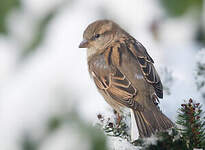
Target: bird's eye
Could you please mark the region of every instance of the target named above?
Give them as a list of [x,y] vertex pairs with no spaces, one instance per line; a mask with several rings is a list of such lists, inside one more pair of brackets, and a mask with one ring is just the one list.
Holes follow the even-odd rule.
[[100,36],[100,34],[96,34],[95,37],[95,38],[99,38]]

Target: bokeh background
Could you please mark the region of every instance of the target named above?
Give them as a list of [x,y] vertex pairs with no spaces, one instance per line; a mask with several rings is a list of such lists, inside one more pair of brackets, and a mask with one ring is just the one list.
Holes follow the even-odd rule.
[[205,53],[203,49],[205,46],[205,0],[132,0],[128,1],[110,0],[99,1],[92,0],[0,0],[0,150],[67,150],[82,149],[86,150],[123,149],[131,149],[128,144],[117,141],[109,141],[101,131],[92,127],[97,121],[97,114],[101,114],[113,117],[112,109],[107,105],[97,91],[94,84],[91,80],[87,71],[86,50],[77,48],[82,39],[83,32],[87,25],[98,19],[110,19],[118,23],[146,47],[148,52],[155,61],[155,65],[163,81],[165,95],[160,105],[163,112],[174,121],[176,118],[177,110],[183,101],[192,98],[198,102],[205,103]]

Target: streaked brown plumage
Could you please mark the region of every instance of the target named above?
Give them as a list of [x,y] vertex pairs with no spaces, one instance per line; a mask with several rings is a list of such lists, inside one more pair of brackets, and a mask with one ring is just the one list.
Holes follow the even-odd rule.
[[162,84],[153,64],[154,62],[147,52],[143,45],[136,40],[120,27],[115,23],[109,20],[99,20],[89,25],[84,32],[83,36],[84,40],[79,47],[82,48],[87,48],[87,56],[89,71],[99,91],[105,99],[118,113],[122,113],[123,108],[129,108],[133,111],[135,120],[138,128],[139,134],[142,137],[149,137],[157,131],[165,130],[172,127],[173,123],[158,109],[154,102],[154,101],[159,99],[156,97],[163,98],[163,89]]

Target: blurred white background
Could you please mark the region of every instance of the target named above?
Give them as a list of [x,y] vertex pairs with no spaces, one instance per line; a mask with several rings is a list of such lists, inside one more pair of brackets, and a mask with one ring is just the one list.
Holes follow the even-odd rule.
[[[9,0],[8,2],[16,1],[17,6],[11,9],[6,13],[4,21],[5,30],[1,30],[0,37],[0,145],[0,149],[5,150],[18,150],[22,149],[22,138],[24,134],[28,132],[36,139],[43,136],[48,119],[53,116],[60,116],[75,109],[78,113],[80,118],[92,125],[97,119],[97,114],[102,113],[108,115],[112,115],[112,110],[98,93],[93,82],[90,79],[87,69],[86,50],[77,48],[82,39],[83,32],[87,25],[98,19],[110,19],[118,23],[146,47],[148,52],[155,61],[155,65],[163,81],[166,90],[164,98],[161,102],[160,107],[165,114],[174,121],[179,107],[181,103],[189,98],[196,100],[203,103],[203,98],[197,88],[195,82],[196,58],[197,52],[203,48],[203,40],[195,38],[200,34],[203,38],[205,29],[204,24],[205,9],[201,6],[203,1],[199,4],[201,9],[197,7],[189,8],[189,11],[185,11],[178,14],[170,15],[160,0],[156,1],[146,0],[133,0],[129,1],[109,0],[99,1],[91,0],[87,1],[81,0],[44,0]],[[42,150],[60,149],[91,149],[84,138],[78,136],[77,130],[63,126],[49,137],[38,148]],[[8,4],[6,0],[2,5]]]

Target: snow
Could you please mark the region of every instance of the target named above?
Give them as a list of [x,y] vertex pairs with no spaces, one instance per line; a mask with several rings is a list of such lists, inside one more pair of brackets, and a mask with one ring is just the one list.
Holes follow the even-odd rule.
[[[148,28],[154,18],[160,18],[162,15],[162,11],[156,2],[148,0],[141,0],[128,2],[115,0],[95,1],[96,0],[85,1],[81,0],[69,3],[62,8],[54,19],[50,23],[44,40],[31,57],[20,65],[17,62],[21,52],[35,30],[36,23],[40,18],[57,5],[63,1],[53,0],[51,1],[23,0],[23,10],[12,12],[8,20],[8,25],[10,32],[10,37],[0,36],[0,105],[0,149],[7,150],[15,150],[19,149],[18,142],[19,137],[25,129],[29,129],[35,132],[41,132],[44,128],[45,122],[50,115],[61,112],[64,107],[69,111],[76,108],[84,121],[90,122],[95,124],[99,113],[114,120],[114,116],[110,107],[105,102],[98,92],[93,82],[90,78],[87,70],[86,51],[78,48],[84,30],[88,24],[96,20],[105,18],[98,8],[103,8],[107,14],[107,19],[112,19],[117,22],[128,31],[145,46],[155,62],[155,66],[159,72],[160,68],[166,67],[172,72],[173,82],[168,84],[170,87],[170,95],[165,95],[163,100],[161,100],[160,107],[165,114],[174,121],[175,119],[177,110],[182,102],[190,98],[200,101],[201,97],[195,85],[194,73],[196,61],[195,56],[198,48],[193,41],[194,29],[196,25],[189,16],[184,19],[172,19],[164,21],[160,24],[160,41],[156,42],[153,38]],[[72,135],[78,135],[77,131],[68,130],[64,128],[50,137],[52,138],[41,147],[41,150],[52,149],[62,149],[66,148],[67,139],[73,139]],[[115,137],[109,137],[108,144],[112,149],[121,150],[131,150],[136,148],[125,140]],[[69,143],[78,143],[81,137],[75,136],[76,140]],[[65,134],[70,131],[71,137]],[[196,60],[205,60],[204,57]],[[199,56],[202,56],[200,52]]]
[[132,145],[132,144],[125,140],[118,137],[109,137],[110,139],[108,141],[108,145],[109,145],[111,150],[140,150],[141,147]]

